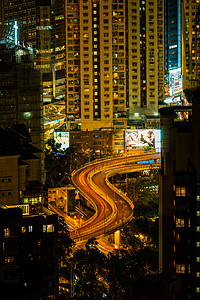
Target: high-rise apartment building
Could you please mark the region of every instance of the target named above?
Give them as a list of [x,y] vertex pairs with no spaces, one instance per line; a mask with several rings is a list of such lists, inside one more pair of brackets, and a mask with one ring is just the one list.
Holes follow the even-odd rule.
[[166,0],[165,3],[165,99],[165,103],[174,103],[181,102],[182,98],[182,75],[181,70],[182,72],[181,63],[181,0]]
[[200,171],[199,148],[200,133],[199,128],[200,124],[199,120],[200,108],[199,89],[193,101],[193,106],[185,106],[169,107],[160,109],[162,136],[162,145],[161,166],[159,188],[160,192],[159,215],[159,267],[160,271],[167,275],[175,276],[181,279],[183,299],[200,299]]
[[182,1],[181,13],[182,19],[181,23],[182,33],[181,39],[182,41],[182,64],[183,86],[183,90],[194,89],[199,86],[200,78],[200,2],[197,0],[190,0],[186,1]]
[[32,52],[25,48],[16,48],[8,43],[0,43],[0,126],[5,128],[10,127],[14,124],[25,124],[30,135],[33,143],[35,146],[42,150],[44,145],[43,138],[43,108],[41,84],[41,75],[40,71],[34,68],[34,65]]
[[148,118],[158,114],[158,103],[164,99],[164,1],[160,0],[154,1],[150,0],[144,1],[129,0],[127,13],[128,17],[128,57],[129,87],[128,85],[129,93],[129,121],[139,123],[144,116]]
[[164,99],[164,1],[117,1],[94,1],[86,0],[79,3],[71,1],[66,4],[66,51],[67,99],[68,129],[75,129],[90,130],[108,127],[116,129],[126,128],[126,121],[129,117],[130,123],[139,122],[143,116],[153,116],[158,114],[158,103]]
[[47,103],[44,107],[44,118],[45,138],[48,138],[49,134],[54,130],[54,128],[65,123],[66,119],[66,63],[65,65],[66,57],[66,49],[65,45],[66,41],[66,29],[65,22],[66,24],[65,15],[65,0],[55,0],[54,3],[54,14],[51,14],[54,18],[53,22],[55,30],[54,29],[55,35],[55,51],[54,49],[55,57],[55,64],[53,73],[55,78],[55,93],[53,103]]
[[2,0],[3,4],[3,20],[4,28],[3,39],[9,40],[11,31],[13,26],[18,29],[16,34],[18,38],[17,45],[23,45],[31,47],[33,49],[35,66],[37,68],[42,72],[43,96],[43,104],[52,102],[55,97],[55,55],[54,51],[55,47],[54,38],[55,38],[54,25],[54,12],[52,0],[29,0],[25,1],[21,0],[14,1]]
[[126,56],[125,13],[126,1],[122,0],[110,1],[106,0],[98,1],[85,0],[81,1],[72,0],[66,2],[66,81],[67,89],[67,121],[69,130],[79,129],[84,130],[93,130],[103,128],[126,128]]
[[55,18],[55,68],[56,76],[55,99],[59,101],[60,100],[65,101],[66,99],[65,92],[66,94],[65,79],[66,81],[65,68],[66,50],[65,45],[66,41],[65,26],[65,0],[58,0],[54,2]]
[[3,4],[2,0],[0,0],[0,40],[1,38],[3,27]]

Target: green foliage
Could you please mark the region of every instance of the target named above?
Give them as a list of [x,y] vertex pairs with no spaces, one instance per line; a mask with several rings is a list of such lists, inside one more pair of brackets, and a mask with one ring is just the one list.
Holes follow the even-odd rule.
[[150,273],[154,273],[157,269],[158,265],[157,258],[157,252],[153,249],[149,247],[139,249],[138,251],[133,250],[132,248],[128,250],[121,249],[114,252],[110,254],[107,260],[106,266],[107,272],[107,277],[106,277],[109,288],[108,299],[132,299],[134,292],[133,288],[135,280],[140,278]]
[[54,139],[50,139],[46,142],[44,154],[45,152],[45,168],[47,172],[46,175],[46,184],[48,187],[52,187],[66,185],[70,183],[69,175],[68,170],[68,165],[67,160],[65,156],[65,151],[60,149],[60,144],[56,143]]
[[144,146],[144,152],[149,152],[153,151],[153,147],[149,146]]
[[128,195],[132,200],[134,204],[134,217],[139,217],[144,216],[148,218],[158,217],[158,170],[153,169],[149,171],[151,173],[147,176],[141,176],[139,177],[133,182],[134,186],[134,194],[129,192]]
[[73,258],[71,258],[71,264],[73,265],[73,269],[75,294],[75,298],[80,299],[87,299],[85,298],[94,299],[102,299],[102,295],[106,292],[106,288],[105,283],[103,280],[104,276],[105,256],[97,250],[91,248],[87,250],[77,250],[74,254]]
[[[142,247],[143,244],[148,245],[153,244],[156,248],[158,245],[158,201],[159,203],[158,194],[158,169],[152,169],[148,172],[140,173],[134,173],[128,175],[130,179],[126,184],[122,182],[127,178],[123,175],[119,174],[114,178],[114,182],[116,182],[116,178],[120,184],[120,188],[132,201],[134,205],[134,210],[133,212],[134,216],[132,220],[125,226],[121,232],[121,239],[123,247],[131,247],[136,250]],[[141,233],[145,237],[140,238]]]
[[54,139],[50,139],[46,141],[45,149],[44,154],[45,152],[45,168],[47,172],[46,175],[46,185],[49,187],[61,186],[69,184],[71,180],[71,175],[72,171],[89,162],[100,157],[93,150],[89,149],[84,150],[80,144],[72,144],[69,148],[61,150],[60,148],[61,144],[56,143]]

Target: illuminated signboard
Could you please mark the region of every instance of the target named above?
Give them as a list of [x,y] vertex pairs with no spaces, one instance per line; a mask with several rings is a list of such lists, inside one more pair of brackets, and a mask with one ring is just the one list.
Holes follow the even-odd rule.
[[136,129],[132,130],[126,130],[126,148],[129,149],[141,149],[145,147],[150,147],[155,148],[156,152],[160,152],[161,150],[161,131],[156,129],[151,129],[153,130],[147,129]]
[[64,149],[69,148],[69,132],[54,132],[53,135],[56,142],[57,143],[61,144],[61,149]]

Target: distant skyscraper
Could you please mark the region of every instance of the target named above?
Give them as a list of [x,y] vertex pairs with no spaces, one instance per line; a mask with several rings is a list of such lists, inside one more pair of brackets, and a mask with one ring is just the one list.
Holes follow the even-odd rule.
[[168,103],[180,102],[182,97],[182,86],[181,63],[181,4],[180,0],[166,0],[165,3],[165,97],[165,101]]
[[167,71],[179,68],[181,68],[181,21],[180,0],[166,0],[165,3],[165,70]]
[[129,93],[129,120],[134,126],[134,121],[139,123],[142,118],[151,117],[157,114],[159,101],[162,101],[164,97],[164,1],[160,0],[156,1],[151,0],[143,1],[129,0],[127,13],[128,19],[128,57],[129,87],[128,85]]
[[1,38],[3,27],[3,4],[2,0],[0,0],[0,40]]
[[66,74],[65,70],[66,70],[65,66],[66,54],[66,49],[65,45],[66,41],[65,17],[65,0],[57,0],[54,2],[55,16],[55,65],[56,79],[55,86],[56,84],[55,91],[55,99],[59,101],[60,100],[65,101],[66,99],[66,85],[65,87]]
[[73,0],[66,3],[66,67],[67,101],[67,123],[70,130],[76,129],[89,130],[104,128],[126,128],[126,63],[125,8],[126,1],[122,0],[113,2],[105,0],[99,1],[97,0],[93,1],[89,0],[79,1]]
[[0,126],[5,127],[10,127],[14,124],[25,124],[35,146],[42,150],[44,145],[43,138],[44,140],[43,131],[43,108],[41,84],[41,75],[40,71],[34,68],[34,65],[32,52],[25,48],[15,47],[16,44],[0,43]]
[[200,1],[189,0],[187,1],[182,1],[181,13],[182,15],[181,23],[182,33],[181,39],[182,41],[182,63],[183,85],[184,90],[190,89],[194,89],[199,86],[200,80]]
[[55,36],[54,27],[54,12],[53,7],[50,0],[25,0],[27,1],[20,0],[11,2],[7,0],[3,0],[4,33],[3,38],[9,35],[10,29],[13,25],[15,21],[17,21],[18,27],[19,44],[24,44],[29,46],[33,49],[35,66],[42,72],[43,96],[43,100],[44,104],[49,103],[53,101],[55,97],[55,45],[54,40]]

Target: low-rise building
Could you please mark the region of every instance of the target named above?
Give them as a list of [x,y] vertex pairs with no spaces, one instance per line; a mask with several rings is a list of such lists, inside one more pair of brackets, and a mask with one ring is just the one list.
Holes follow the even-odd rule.
[[44,180],[44,172],[42,164],[43,159],[42,156],[43,155],[42,151],[32,145],[30,137],[25,127],[26,126],[21,126],[19,131],[16,131],[20,128],[6,129],[0,128],[0,205],[9,205],[26,203],[35,204],[33,203],[43,202],[45,194],[43,190]]

